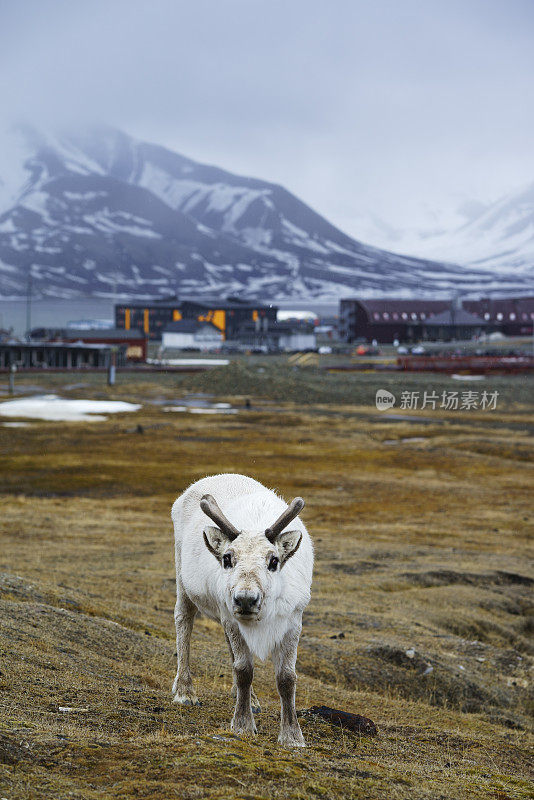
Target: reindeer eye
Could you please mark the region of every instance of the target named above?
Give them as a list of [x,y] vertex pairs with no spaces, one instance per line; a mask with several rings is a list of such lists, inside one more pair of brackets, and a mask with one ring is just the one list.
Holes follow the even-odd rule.
[[223,566],[226,570],[227,569],[232,567],[232,559],[231,554],[227,553],[223,555]]
[[276,571],[279,561],[279,560],[276,556],[272,556],[269,562],[268,566],[268,570],[271,571]]

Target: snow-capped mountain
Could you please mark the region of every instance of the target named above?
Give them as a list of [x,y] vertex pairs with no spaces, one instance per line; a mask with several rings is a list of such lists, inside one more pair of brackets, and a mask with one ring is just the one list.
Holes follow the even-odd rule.
[[26,128],[13,132],[10,146],[3,146],[0,167],[0,296],[24,296],[31,276],[32,292],[50,296],[125,295],[129,296],[227,294],[267,299],[310,298],[332,299],[356,293],[360,295],[442,293],[484,290],[526,291],[528,286],[525,276],[491,269],[471,269],[394,254],[367,246],[346,235],[282,187],[260,180],[237,176],[218,168],[198,163],[162,147],[136,140],[114,129],[97,129],[84,133],[53,135]]
[[534,182],[527,187],[512,193],[488,206],[479,208],[477,214],[473,214],[469,220],[460,225],[435,233],[427,232],[390,238],[395,249],[402,252],[409,252],[418,256],[461,264],[472,270],[491,271],[529,280],[534,286]]

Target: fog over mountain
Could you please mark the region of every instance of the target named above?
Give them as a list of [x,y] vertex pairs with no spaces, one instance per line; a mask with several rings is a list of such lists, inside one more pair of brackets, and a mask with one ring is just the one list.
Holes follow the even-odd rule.
[[463,224],[439,232],[422,234],[418,237],[411,235],[400,236],[395,245],[395,249],[422,257],[443,259],[474,268],[484,268],[529,276],[534,284],[534,181],[527,186],[509,194],[497,201],[486,206],[478,207]]
[[[361,0],[195,0],[125,0],[78,2],[67,0],[0,1],[0,123],[28,119],[39,128],[71,127],[78,130],[103,122],[144,141],[157,143],[200,162],[218,165],[235,174],[259,176],[287,188],[352,238],[396,252],[397,244],[364,229],[357,220],[371,213],[397,232],[395,240],[404,242],[406,231],[450,230],[468,220],[457,218],[456,210],[470,201],[487,205],[534,177],[532,134],[534,123],[534,5],[531,0],[439,0],[381,0],[380,4]],[[0,127],[0,159],[4,145]]]

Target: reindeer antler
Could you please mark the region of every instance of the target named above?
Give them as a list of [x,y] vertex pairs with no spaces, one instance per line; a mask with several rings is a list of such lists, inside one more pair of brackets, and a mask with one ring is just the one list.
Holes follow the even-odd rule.
[[212,495],[206,494],[201,498],[200,505],[202,511],[214,521],[227,536],[232,541],[241,533],[225,516]]
[[278,535],[301,511],[305,504],[304,500],[300,497],[295,497],[288,507],[280,516],[273,525],[266,529],[265,534],[268,539],[272,544]]

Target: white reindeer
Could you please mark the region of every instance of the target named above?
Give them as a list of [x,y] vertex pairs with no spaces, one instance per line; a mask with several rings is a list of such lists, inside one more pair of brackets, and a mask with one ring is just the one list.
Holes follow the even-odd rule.
[[[254,654],[262,660],[272,655],[281,703],[281,727],[278,741],[283,745],[305,747],[305,742],[296,716],[295,699],[297,647],[302,625],[302,614],[309,601],[313,567],[313,545],[304,525],[297,516],[305,504],[301,498],[295,498],[289,506],[273,492],[252,478],[238,474],[221,474],[204,478],[191,485],[175,502],[172,509],[175,537],[177,599],[175,609],[178,668],[172,691],[174,703],[198,704],[191,677],[189,662],[190,639],[195,615],[200,611],[208,617],[221,622],[233,662],[233,693],[237,698],[231,727],[237,733],[256,733],[252,705],[259,707],[252,688]],[[293,521],[292,529],[285,529]]]

